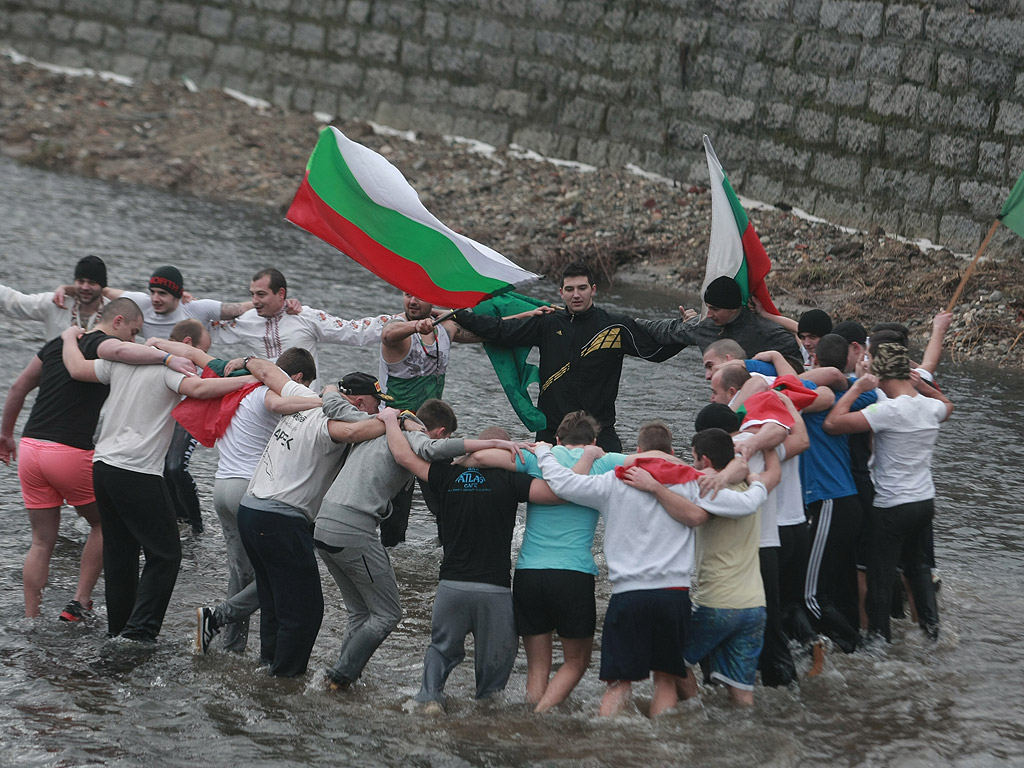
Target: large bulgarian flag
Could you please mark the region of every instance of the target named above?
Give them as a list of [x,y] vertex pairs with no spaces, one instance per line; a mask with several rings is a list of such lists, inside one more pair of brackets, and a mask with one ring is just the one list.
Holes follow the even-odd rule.
[[324,128],[308,162],[304,178],[285,218],[335,247],[395,287],[438,306],[458,308],[471,307],[488,298],[539,279],[539,275],[526,271],[490,248],[450,229],[427,211],[401,172],[379,154],[347,138],[335,127]]
[[705,279],[701,289],[701,297],[711,281],[722,276],[734,277],[739,285],[745,305],[752,295],[757,298],[766,312],[780,314],[769,296],[764,280],[771,267],[770,261],[756,232],[723,170],[708,136],[704,135],[703,140],[708,164],[712,202],[712,225]]

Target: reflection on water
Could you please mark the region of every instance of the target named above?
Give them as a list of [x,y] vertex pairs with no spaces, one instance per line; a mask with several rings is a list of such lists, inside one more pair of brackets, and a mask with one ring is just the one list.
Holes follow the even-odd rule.
[[[472,663],[461,664],[449,680],[450,712],[441,719],[413,714],[406,703],[417,690],[440,554],[425,510],[415,510],[409,542],[392,552],[407,617],[371,661],[360,686],[343,696],[324,692],[317,672],[332,664],[344,629],[344,609],[332,581],[326,583],[327,615],[305,680],[269,680],[261,670],[253,647],[241,658],[214,649],[206,658],[191,655],[194,608],[218,600],[226,584],[222,542],[210,500],[215,452],[201,449],[193,462],[207,519],[207,533],[185,537],[182,570],[158,647],[144,650],[104,639],[102,610],[93,626],[67,626],[53,620],[73,589],[82,532],[66,513],[44,600],[44,620],[23,620],[20,567],[31,538],[14,469],[0,467],[4,535],[0,541],[0,732],[4,733],[2,763],[12,765],[152,764],[395,765],[809,765],[1024,765],[1022,545],[1024,483],[1018,469],[1024,463],[1022,386],[1014,375],[981,367],[948,366],[941,379],[958,410],[942,431],[936,453],[938,555],[942,576],[943,637],[933,646],[905,622],[894,622],[897,641],[885,657],[830,655],[825,674],[801,681],[799,690],[758,690],[755,711],[735,712],[717,689],[653,723],[636,712],[607,722],[594,717],[603,690],[594,665],[566,706],[545,717],[533,716],[523,704],[526,659],[521,655],[504,698],[482,703],[472,701]],[[142,290],[152,267],[169,262],[182,268],[188,289],[200,296],[244,300],[250,275],[262,266],[279,266],[288,277],[292,295],[348,318],[400,307],[398,293],[281,219],[280,214],[31,171],[0,160],[0,282],[38,292],[70,279],[74,262],[87,252],[103,256],[113,285]],[[628,446],[641,420],[662,415],[684,439],[707,394],[696,353],[689,350],[662,366],[626,360],[620,399],[620,433]],[[464,435],[493,422],[517,425],[480,348],[456,348],[445,396],[456,406]],[[0,350],[7,361],[0,378],[6,388],[42,341],[39,324],[1,319]],[[679,299],[618,287],[601,293],[602,303],[652,318],[672,313]],[[376,371],[376,351],[325,346],[320,355],[327,376],[336,378],[349,370]],[[638,685],[638,711],[646,711],[648,690]],[[533,293],[551,296],[551,285],[541,285]],[[608,585],[600,586],[602,612]]]

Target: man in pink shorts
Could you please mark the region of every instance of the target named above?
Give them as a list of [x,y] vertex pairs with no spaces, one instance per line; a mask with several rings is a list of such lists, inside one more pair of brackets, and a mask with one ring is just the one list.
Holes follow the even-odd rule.
[[[59,617],[65,621],[81,621],[92,606],[91,594],[102,568],[102,536],[93,487],[93,438],[99,414],[110,387],[73,380],[62,361],[63,341],[58,336],[39,351],[9,390],[0,426],[0,459],[6,463],[19,457],[12,433],[27,394],[38,385],[39,392],[20,441],[19,478],[32,529],[32,541],[23,570],[25,616],[39,616],[42,591],[48,580],[50,559],[57,539],[62,503],[70,504],[90,524],[90,533],[82,553],[79,578],[75,594]],[[185,371],[191,363],[156,349],[132,343],[142,324],[142,313],[130,299],[117,299],[103,306],[92,330],[81,338],[78,345],[87,359],[101,358],[139,364],[163,364]]]

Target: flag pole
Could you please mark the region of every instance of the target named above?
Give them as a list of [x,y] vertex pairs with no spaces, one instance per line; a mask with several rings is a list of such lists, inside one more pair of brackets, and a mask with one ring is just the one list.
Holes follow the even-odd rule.
[[998,228],[1001,220],[997,217],[994,221],[991,227],[962,278],[953,296],[945,310],[947,312],[951,312],[954,306],[960,297],[967,281],[972,274],[980,257],[986,249],[990,241]]

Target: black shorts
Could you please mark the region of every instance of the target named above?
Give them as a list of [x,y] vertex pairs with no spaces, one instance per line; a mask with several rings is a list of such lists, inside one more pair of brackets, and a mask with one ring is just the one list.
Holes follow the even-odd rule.
[[691,611],[689,592],[683,589],[651,589],[612,594],[606,612],[601,643],[600,680],[607,682],[619,680],[636,681],[647,679],[652,671],[662,672],[682,677],[687,676],[684,656],[686,633]]
[[586,638],[594,636],[596,628],[595,577],[591,574],[578,571],[554,569],[517,569],[514,574],[513,591],[513,605],[518,635],[536,635],[557,632],[561,638]]

